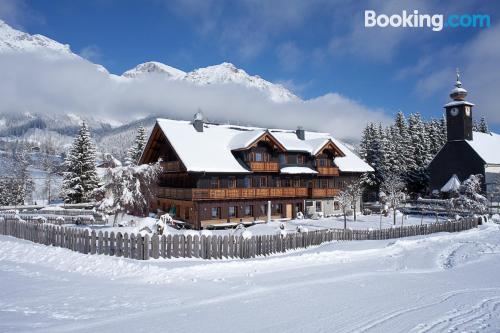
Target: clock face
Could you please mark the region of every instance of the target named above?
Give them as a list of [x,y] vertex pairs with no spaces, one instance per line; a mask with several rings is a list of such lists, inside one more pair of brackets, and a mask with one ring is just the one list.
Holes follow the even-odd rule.
[[465,112],[466,116],[470,116],[470,110],[471,110],[469,106],[466,106],[465,108]]
[[457,116],[459,112],[458,108],[455,107],[451,109],[450,112],[451,116]]

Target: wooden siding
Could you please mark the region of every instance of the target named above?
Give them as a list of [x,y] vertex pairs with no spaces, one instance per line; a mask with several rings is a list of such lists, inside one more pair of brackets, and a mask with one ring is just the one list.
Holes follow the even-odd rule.
[[308,190],[310,191],[309,196],[312,198],[333,197],[339,194],[340,190],[339,189],[329,188],[312,188]]
[[280,168],[278,162],[249,162],[250,169],[255,172],[279,172]]
[[164,172],[177,172],[184,171],[180,162],[181,161],[168,161],[166,162],[161,162],[160,164],[163,169]]
[[322,167],[318,166],[317,169],[319,177],[320,176],[339,176],[339,168],[337,167]]
[[171,188],[158,188],[157,192],[158,198],[173,198],[181,200],[214,200],[237,199],[251,199],[268,198],[291,197],[307,197],[308,193],[308,188],[282,187],[280,188],[240,188],[218,189],[207,189]]

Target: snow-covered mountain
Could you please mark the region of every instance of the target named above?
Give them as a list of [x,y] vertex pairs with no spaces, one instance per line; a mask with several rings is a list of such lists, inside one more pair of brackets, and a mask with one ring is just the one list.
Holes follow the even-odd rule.
[[242,85],[251,89],[256,89],[265,93],[275,102],[285,102],[300,99],[282,85],[272,83],[263,79],[257,75],[253,76],[241,69],[230,63],[225,62],[220,64],[197,69],[187,73],[183,71],[159,62],[146,62],[135,67],[123,73],[121,77],[131,78],[146,77],[149,75],[161,75],[170,80],[182,80],[193,83],[197,85],[224,84],[232,83]]
[[162,75],[170,79],[178,79],[184,77],[186,74],[186,72],[164,64],[159,62],[151,61],[144,63],[140,64],[133,68],[127,71],[122,74],[123,77],[132,78],[141,77],[145,75],[149,75],[154,74]]
[[263,79],[257,75],[254,76],[250,75],[243,70],[236,67],[230,63],[224,62],[222,64],[200,68],[186,74],[186,75],[183,79],[200,85],[219,84],[233,83],[243,85],[249,88],[254,88],[267,93],[272,100],[276,102],[285,102],[293,100],[299,100],[299,98],[287,89],[281,85],[272,83]]
[[33,35],[17,30],[11,27],[0,19],[0,53],[13,52],[36,52],[40,53],[73,57],[75,54],[71,52],[69,45],[60,43],[42,35],[37,34]]

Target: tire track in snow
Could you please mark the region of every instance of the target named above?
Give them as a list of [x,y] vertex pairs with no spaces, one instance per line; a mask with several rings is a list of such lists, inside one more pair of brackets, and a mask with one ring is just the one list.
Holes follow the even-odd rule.
[[458,296],[470,293],[487,292],[500,292],[500,288],[481,288],[477,289],[468,289],[451,291],[443,294],[441,298],[433,302],[426,303],[416,306],[401,309],[394,311],[389,312],[381,315],[381,318],[372,321],[368,321],[349,331],[356,332],[366,332],[374,329],[390,321],[407,314],[421,310],[439,305],[446,302],[451,299]]

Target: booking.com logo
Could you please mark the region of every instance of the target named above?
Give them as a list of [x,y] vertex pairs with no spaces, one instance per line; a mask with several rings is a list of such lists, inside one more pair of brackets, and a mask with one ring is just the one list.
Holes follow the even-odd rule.
[[441,31],[444,27],[455,28],[481,28],[490,27],[490,16],[483,14],[454,14],[448,15],[445,20],[445,15],[441,14],[436,14],[432,15],[426,14],[420,14],[418,10],[411,12],[403,10],[401,14],[388,15],[384,14],[378,14],[373,10],[365,10],[365,27],[369,28],[376,27],[390,27],[417,28],[432,28],[433,31]]

